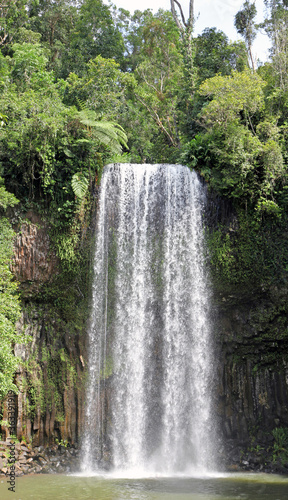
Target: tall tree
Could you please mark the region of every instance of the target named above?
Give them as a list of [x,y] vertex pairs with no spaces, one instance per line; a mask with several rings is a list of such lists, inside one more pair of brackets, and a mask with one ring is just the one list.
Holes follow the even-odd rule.
[[196,46],[195,63],[198,69],[198,77],[202,80],[213,77],[218,73],[225,75],[230,75],[232,70],[242,71],[248,64],[246,49],[244,42],[229,42],[228,38],[225,33],[214,28],[206,28],[201,35],[196,38]]
[[[171,11],[174,19],[182,35],[183,36],[188,35],[188,37],[191,37],[192,35],[194,20],[194,0],[189,0],[189,16],[187,20],[185,20],[185,18],[182,7],[179,1],[177,0],[170,0],[171,6]],[[180,14],[180,20],[177,14],[177,8]]]
[[251,3],[250,0],[246,0],[244,3],[243,8],[236,14],[234,24],[238,33],[244,38],[247,48],[253,70],[255,70],[255,64],[252,52],[252,44],[256,37],[257,33],[254,20],[257,13],[257,10],[254,2]]
[[113,58],[122,63],[124,51],[124,43],[120,30],[114,24],[110,7],[104,4],[103,0],[82,0],[78,2],[72,2],[68,0],[39,0],[38,5],[30,10],[30,28],[42,34],[41,42],[50,50],[50,67],[54,70],[57,77],[66,78],[72,72],[83,74],[87,62],[99,55],[108,58]]
[[171,147],[179,146],[178,118],[178,109],[177,111],[179,85],[183,77],[183,63],[179,47],[179,34],[174,22],[170,13],[159,9],[157,14],[153,16],[144,28],[143,33],[145,41],[143,53],[143,60],[137,67],[135,71],[135,75],[138,81],[138,85],[135,91],[136,98],[146,109],[149,115],[155,122],[157,126],[168,142]]
[[189,0],[189,15],[186,21],[181,4],[178,0],[170,0],[171,4],[171,11],[174,19],[181,35],[183,47],[183,54],[186,71],[187,76],[190,82],[193,88],[195,84],[194,51],[194,46],[192,36],[194,24],[194,0]]
[[26,8],[28,3],[27,0],[0,0],[0,46],[6,45],[12,41],[15,34],[19,28],[23,26],[27,21],[28,17]]
[[273,72],[275,80],[274,85],[279,86],[280,90],[282,94],[286,92],[288,88],[288,4],[287,0],[264,0],[267,9],[268,15],[264,23],[264,26],[269,37],[272,43],[271,51]]

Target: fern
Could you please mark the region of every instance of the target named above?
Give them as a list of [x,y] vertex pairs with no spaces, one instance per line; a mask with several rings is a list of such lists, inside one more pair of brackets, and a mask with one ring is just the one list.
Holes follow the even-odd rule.
[[87,191],[89,182],[86,176],[81,172],[76,172],[72,177],[71,183],[74,194],[79,198],[82,199],[85,195]]
[[83,109],[77,113],[78,120],[89,129],[93,129],[94,135],[97,140],[102,143],[110,147],[112,153],[121,154],[122,150],[122,146],[128,149],[127,142],[127,137],[125,132],[123,128],[117,123],[113,121],[101,121],[97,120],[97,116],[95,112],[91,110],[87,109]]
[[85,100],[79,99],[78,96],[76,96],[77,106],[80,111],[82,111],[86,109],[87,109]]

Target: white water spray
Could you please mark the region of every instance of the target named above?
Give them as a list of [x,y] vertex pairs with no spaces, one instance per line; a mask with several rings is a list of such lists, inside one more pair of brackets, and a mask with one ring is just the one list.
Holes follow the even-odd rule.
[[214,467],[213,458],[213,427],[211,401],[212,379],[212,347],[209,314],[209,298],[204,258],[202,213],[205,202],[205,193],[196,173],[181,165],[144,165],[117,164],[106,166],[103,174],[99,204],[91,323],[89,333],[89,384],[87,394],[86,431],[83,443],[82,471],[90,471],[110,461],[115,471],[140,472],[144,475],[153,474],[202,473]]

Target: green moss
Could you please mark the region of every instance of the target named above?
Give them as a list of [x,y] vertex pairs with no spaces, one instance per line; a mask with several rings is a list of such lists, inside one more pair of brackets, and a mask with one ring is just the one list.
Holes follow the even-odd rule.
[[84,382],[77,378],[77,360],[68,355],[64,347],[59,348],[59,341],[61,337],[60,331],[56,335],[50,344],[39,347],[30,355],[29,360],[22,364],[26,372],[26,378],[22,378],[21,383],[21,389],[27,394],[26,405],[26,414],[29,418],[34,419],[39,410],[43,416],[48,408],[49,413],[54,408],[56,412],[56,421],[61,422],[64,418],[64,392],[66,388],[78,386]]
[[252,213],[238,210],[237,221],[232,224],[219,226],[209,230],[206,235],[210,258],[212,272],[216,286],[219,290],[226,285],[240,285],[254,289],[258,287],[269,286],[276,283],[286,283],[288,279],[288,256],[286,250],[288,244],[287,221],[284,217],[280,220],[259,220]]

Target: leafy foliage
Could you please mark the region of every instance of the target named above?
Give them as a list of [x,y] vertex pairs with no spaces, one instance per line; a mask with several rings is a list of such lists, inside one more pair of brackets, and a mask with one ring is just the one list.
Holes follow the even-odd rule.
[[250,57],[253,69],[255,69],[254,61],[251,48],[254,40],[255,40],[257,32],[254,22],[254,18],[256,17],[257,11],[255,4],[255,2],[251,3],[250,0],[245,0],[243,7],[236,15],[234,24],[238,33],[243,36],[247,47],[248,53]]
[[[17,292],[17,284],[10,269],[10,261],[13,251],[13,239],[15,234],[8,220],[3,215],[0,219],[0,275],[1,279],[0,284],[0,340],[1,344],[0,357],[0,399],[10,390],[18,391],[13,382],[14,373],[19,361],[13,354],[13,347],[16,342],[20,343],[25,341],[23,335],[17,334],[15,325],[20,315],[20,305]],[[0,207],[5,209],[9,206],[15,205],[18,201],[13,195],[7,192],[2,185],[0,188]]]
[[17,30],[23,26],[27,21],[28,19],[26,7],[28,3],[26,0],[11,0],[6,3],[1,5],[1,16],[0,39],[0,45],[4,46],[12,42],[13,38],[17,32]]
[[0,176],[0,209],[4,210],[4,211],[10,206],[12,207],[18,203],[19,203],[19,201],[13,194],[8,192],[5,188],[3,179]]
[[284,165],[284,158],[280,140],[280,129],[265,119],[265,83],[260,76],[247,69],[242,72],[232,71],[231,76],[216,76],[203,82],[198,90],[201,95],[209,98],[199,114],[199,121],[206,132],[196,136],[190,143],[185,157],[192,165],[200,167],[202,173],[211,184],[219,193],[235,200],[238,206],[254,208],[254,217],[262,216],[264,212],[273,216],[280,216],[284,199],[282,195],[285,186],[287,175]]
[[277,427],[273,429],[272,434],[275,441],[274,440],[273,451],[273,458],[275,462],[277,459],[281,459],[282,463],[287,463],[288,457],[288,429],[285,427]]
[[128,149],[127,142],[127,137],[124,130],[120,125],[115,122],[101,121],[97,120],[97,116],[95,112],[89,109],[80,111],[76,116],[80,119],[81,124],[85,125],[89,134],[91,135],[91,129],[93,129],[93,136],[98,139],[98,141],[110,147],[112,153],[120,154],[122,150],[122,146]]
[[244,119],[248,120],[258,111],[264,108],[264,96],[263,89],[266,83],[256,74],[252,73],[248,70],[241,72],[232,71],[232,76],[216,76],[206,81],[200,86],[199,91],[201,95],[205,95],[209,97],[213,97],[212,101],[205,106],[202,113],[202,119],[207,127],[218,125],[225,127],[231,122],[240,121],[242,112],[244,115]]
[[83,175],[82,172],[76,172],[72,177],[71,183],[74,194],[80,199],[84,197],[86,193],[88,188],[89,182],[86,176]]
[[224,32],[216,30],[216,28],[206,28],[201,35],[196,38],[196,46],[195,63],[198,69],[198,78],[200,77],[201,81],[213,77],[217,74],[227,75],[231,74],[232,70],[243,71],[247,65],[247,58],[245,45],[241,42],[235,42],[231,43]]

